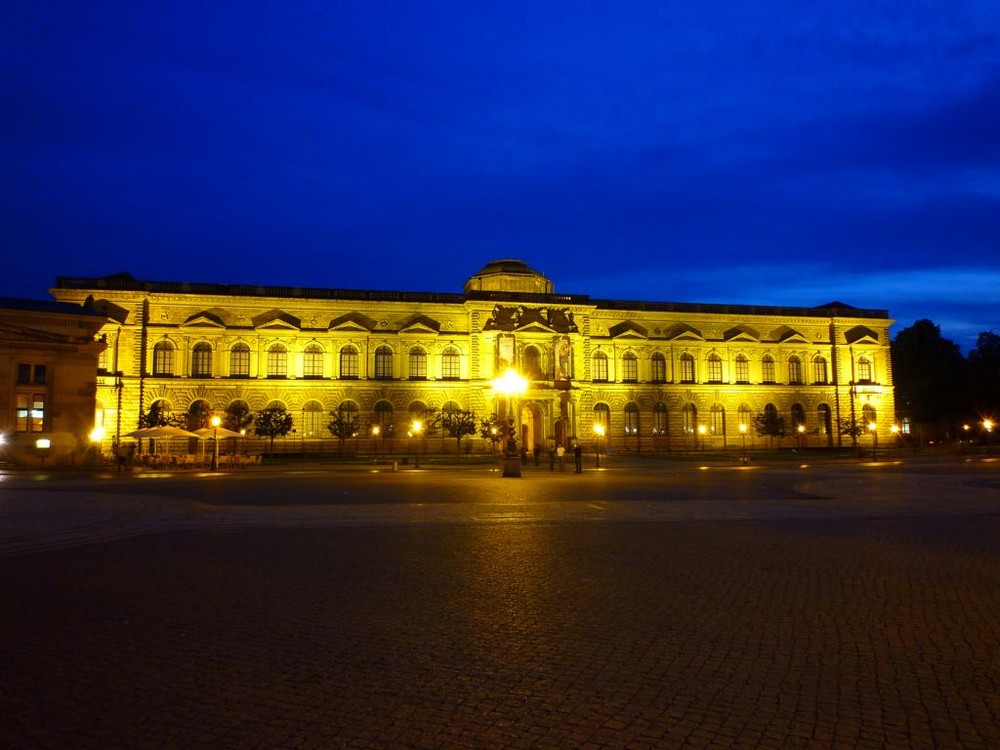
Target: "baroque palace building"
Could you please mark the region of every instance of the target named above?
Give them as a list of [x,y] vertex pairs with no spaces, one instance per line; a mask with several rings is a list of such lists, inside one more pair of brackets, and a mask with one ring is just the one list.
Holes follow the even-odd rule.
[[[469,410],[480,416],[514,417],[526,450],[580,441],[593,447],[596,424],[604,424],[608,450],[645,453],[764,446],[752,427],[754,416],[770,412],[783,417],[791,434],[785,445],[834,446],[851,441],[836,429],[841,418],[877,425],[877,437],[888,440],[894,419],[887,310],[860,310],[838,302],[809,308],[604,300],[578,294],[557,294],[551,281],[519,260],[493,260],[467,281],[462,294],[141,281],[125,274],[99,278],[59,278],[51,294],[58,300],[99,309],[107,316],[97,380],[97,421],[111,442],[137,427],[150,410],[204,415],[238,407],[252,411],[282,406],[293,415],[297,450],[322,451],[337,443],[326,428],[332,411],[355,412],[363,429],[354,444],[358,450],[407,450],[406,433],[413,419],[432,410]],[[527,391],[512,401],[496,392],[491,381],[511,366],[528,379]],[[455,442],[441,439],[440,448],[454,450]]]

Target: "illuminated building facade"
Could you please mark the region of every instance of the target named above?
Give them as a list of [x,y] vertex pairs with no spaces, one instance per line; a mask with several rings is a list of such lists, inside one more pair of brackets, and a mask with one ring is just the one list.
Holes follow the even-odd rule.
[[[60,301],[80,304],[89,299],[108,316],[98,387],[99,412],[108,436],[133,430],[149,410],[191,414],[220,413],[235,403],[252,411],[282,406],[293,415],[297,450],[321,452],[336,442],[325,427],[338,408],[357,415],[361,430],[354,444],[357,449],[406,450],[405,432],[412,419],[431,410],[469,410],[481,417],[511,409],[526,450],[577,440],[593,446],[596,425],[603,425],[605,447],[620,452],[740,449],[743,441],[762,446],[751,425],[759,413],[783,417],[789,436],[783,445],[838,446],[838,418],[876,424],[879,437],[887,439],[894,420],[887,311],[857,309],[838,303],[810,308],[600,300],[577,294],[557,294],[551,281],[519,260],[493,260],[466,282],[463,294],[224,285],[141,281],[126,274],[101,278],[59,278],[52,294]],[[528,379],[528,389],[508,406],[491,385],[494,378],[511,366]],[[441,438],[441,450],[455,450],[455,442]]]
[[107,322],[103,315],[82,306],[57,302],[0,298],[0,380],[4,385],[0,398],[0,459],[24,465],[53,465],[81,458],[88,448],[96,407],[95,369],[104,346],[95,336]]

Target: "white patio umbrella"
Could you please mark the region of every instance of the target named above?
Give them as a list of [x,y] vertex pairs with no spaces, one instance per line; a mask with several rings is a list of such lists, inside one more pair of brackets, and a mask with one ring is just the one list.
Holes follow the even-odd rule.
[[197,438],[201,436],[180,428],[167,425],[153,427],[141,428],[125,434],[126,437],[133,437],[141,439],[148,438],[171,438],[175,437],[192,438]]

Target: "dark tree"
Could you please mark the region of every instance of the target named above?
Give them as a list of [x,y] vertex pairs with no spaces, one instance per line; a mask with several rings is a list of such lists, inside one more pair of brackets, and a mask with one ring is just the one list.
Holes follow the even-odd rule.
[[939,326],[926,319],[922,319],[899,332],[891,345],[891,353],[897,416],[909,418],[913,423],[932,435],[953,436],[957,425],[968,413],[966,382],[966,363],[958,346],[941,335]]
[[174,414],[165,407],[162,401],[156,401],[147,413],[143,418],[141,427],[157,427],[162,426],[185,427],[185,419],[183,416]]
[[207,427],[211,416],[211,409],[205,401],[197,400],[191,404],[185,418],[185,430],[193,431]]
[[866,432],[867,427],[860,418],[843,417],[837,420],[837,428],[840,435],[847,435],[851,437],[852,441],[852,447],[858,450],[858,438]]
[[969,390],[971,407],[977,419],[989,418],[996,422],[1000,419],[1000,335],[991,331],[979,333],[976,347],[970,350],[968,360],[969,366],[970,386]]
[[785,436],[786,432],[786,425],[784,417],[778,414],[777,410],[767,408],[764,412],[756,414],[753,419],[753,423],[756,433],[760,437],[769,437],[772,448],[775,436],[779,438]]
[[340,408],[329,413],[331,419],[327,426],[329,432],[338,439],[339,451],[342,457],[344,453],[344,443],[346,439],[356,436],[360,428],[360,421],[356,411],[350,411]]
[[248,405],[243,401],[234,401],[226,407],[223,418],[223,426],[227,429],[238,432],[242,430],[247,429],[253,424],[253,414],[250,410]]
[[475,435],[477,431],[477,419],[474,412],[466,410],[442,412],[441,417],[441,425],[445,433],[456,440],[456,448],[457,452],[461,453],[461,442],[464,437],[470,435]]
[[479,434],[482,438],[491,442],[492,453],[496,455],[497,445],[506,435],[506,426],[495,412],[487,417],[479,419]]
[[269,455],[273,455],[273,445],[275,437],[287,435],[292,428],[293,420],[292,415],[286,411],[284,407],[265,409],[257,413],[254,418],[254,431],[257,436],[269,438]]

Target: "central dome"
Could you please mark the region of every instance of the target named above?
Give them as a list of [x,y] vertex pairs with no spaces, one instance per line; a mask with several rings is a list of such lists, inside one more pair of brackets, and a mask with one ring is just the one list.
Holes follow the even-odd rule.
[[473,291],[492,291],[549,294],[554,292],[553,285],[545,276],[522,261],[515,259],[500,259],[489,262],[466,282],[464,289],[466,293]]

